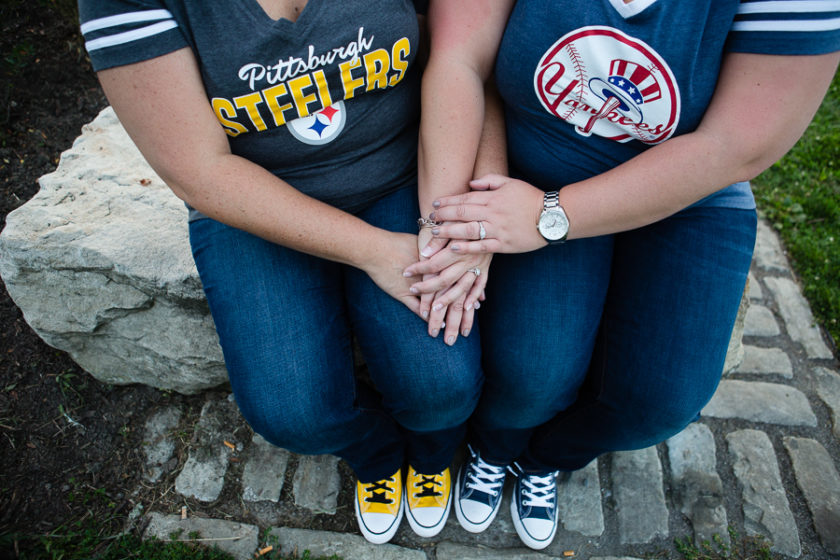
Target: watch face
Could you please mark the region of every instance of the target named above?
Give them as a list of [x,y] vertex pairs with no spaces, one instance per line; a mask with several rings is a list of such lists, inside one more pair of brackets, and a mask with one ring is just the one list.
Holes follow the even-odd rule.
[[568,219],[562,211],[556,210],[547,210],[542,213],[539,222],[539,231],[544,238],[550,241],[562,240],[566,235],[568,231],[569,225]]

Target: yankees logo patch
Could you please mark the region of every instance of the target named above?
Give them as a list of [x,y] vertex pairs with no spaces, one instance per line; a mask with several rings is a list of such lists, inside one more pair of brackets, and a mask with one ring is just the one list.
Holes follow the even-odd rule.
[[339,101],[334,104],[326,107],[311,115],[293,120],[288,123],[288,130],[298,140],[309,145],[321,145],[333,141],[343,130],[346,120],[346,109],[343,101]]
[[592,26],[575,30],[561,38],[544,54],[537,67],[534,78],[534,87],[542,105],[547,111],[574,126],[577,133],[583,136],[598,135],[621,143],[636,139],[648,144],[660,143],[673,135],[680,118],[680,95],[673,73],[661,57],[647,44],[610,27]]

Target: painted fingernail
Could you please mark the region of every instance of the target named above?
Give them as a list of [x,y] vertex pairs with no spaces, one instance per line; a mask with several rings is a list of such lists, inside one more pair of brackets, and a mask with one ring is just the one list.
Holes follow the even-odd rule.
[[443,305],[439,303],[438,303],[433,306],[433,310],[436,311],[440,311],[442,308],[443,310]]
[[432,254],[432,249],[428,247],[425,247],[421,252],[420,254],[424,257],[430,257]]
[[435,338],[438,336],[439,332],[439,330],[434,330],[431,332],[431,336]]
[[455,337],[456,336],[452,335],[447,338],[446,343],[451,346],[452,345],[453,345],[455,341]]
[[443,322],[442,321],[441,326],[442,329],[445,328],[446,324],[447,323]]
[[439,235],[440,231],[439,228],[433,228],[432,230],[432,234],[436,236]]
[[436,200],[433,203],[433,207],[437,208],[440,207],[440,201]]
[[406,271],[404,271],[403,274],[404,277],[409,277],[413,276],[412,274]]
[[[430,212],[429,218],[431,221],[435,221],[435,214],[433,211],[431,214]],[[439,207],[439,204],[438,205]]]
[[472,310],[473,306],[473,304],[471,303],[469,303],[465,305],[465,310],[468,311]]
[[459,251],[460,249],[460,245],[456,244],[454,244],[450,246],[450,249],[453,251]]
[[462,335],[465,337],[469,336],[470,330],[471,329],[466,328],[462,331]]
[[429,312],[425,310],[421,312],[421,315],[423,319],[428,319],[429,313]]
[[415,295],[419,293],[419,291],[418,289],[414,287],[410,287],[409,290],[412,294],[416,294]]
[[474,305],[475,310],[476,309],[479,309],[481,306],[480,302],[476,302]]

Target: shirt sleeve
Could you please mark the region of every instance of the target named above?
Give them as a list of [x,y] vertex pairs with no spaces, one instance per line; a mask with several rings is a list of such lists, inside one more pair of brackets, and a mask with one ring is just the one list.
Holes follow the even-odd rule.
[[157,57],[182,48],[189,44],[184,35],[181,27],[173,15],[160,0],[79,0],[79,7],[81,30],[85,40],[85,45],[95,71],[133,63]]
[[764,54],[795,55],[822,54],[840,50],[840,0],[741,0],[740,4],[728,37],[727,47],[728,51]]

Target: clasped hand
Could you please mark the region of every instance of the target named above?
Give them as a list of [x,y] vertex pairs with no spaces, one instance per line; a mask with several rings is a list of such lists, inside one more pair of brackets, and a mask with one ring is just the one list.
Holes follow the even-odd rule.
[[432,218],[442,224],[429,230],[422,230],[418,240],[423,259],[407,268],[403,274],[407,276],[422,275],[423,280],[412,285],[410,289],[421,297],[421,315],[428,318],[430,335],[436,336],[445,321],[445,341],[452,344],[459,333],[466,336],[472,326],[474,311],[483,300],[492,254],[498,252],[512,253],[530,251],[544,246],[546,242],[536,230],[536,222],[542,207],[542,191],[525,182],[498,175],[488,175],[470,182],[471,192],[442,198],[435,201],[435,209]]

